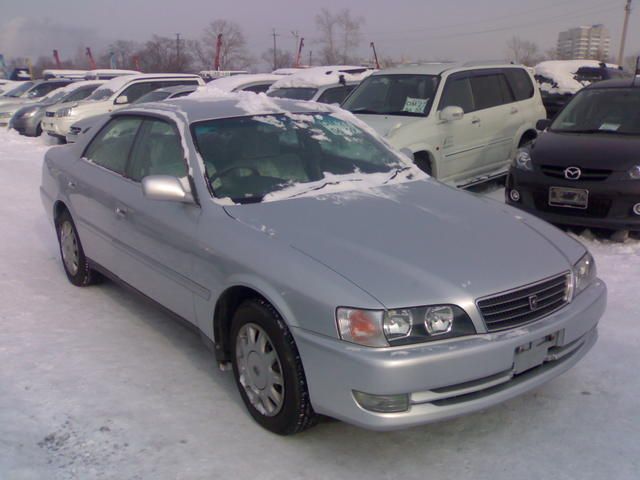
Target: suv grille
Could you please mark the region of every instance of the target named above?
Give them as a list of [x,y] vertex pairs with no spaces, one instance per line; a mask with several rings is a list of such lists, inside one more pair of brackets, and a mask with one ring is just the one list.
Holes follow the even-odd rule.
[[[571,181],[603,181],[607,179],[613,170],[584,168],[580,167],[581,172],[580,179]],[[547,165],[541,165],[540,168],[545,175],[552,177],[565,179],[564,171],[567,167]]]
[[570,280],[569,274],[565,273],[537,283],[506,292],[500,293],[477,301],[478,307],[484,319],[488,331],[492,332],[517,327],[537,320],[551,313],[565,305],[567,301],[566,297],[568,284]]

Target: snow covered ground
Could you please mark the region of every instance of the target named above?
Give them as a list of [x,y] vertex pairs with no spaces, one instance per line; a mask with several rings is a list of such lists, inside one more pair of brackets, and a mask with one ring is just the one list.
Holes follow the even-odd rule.
[[[229,372],[219,372],[199,337],[141,299],[112,284],[82,289],[72,287],[66,280],[58,256],[54,233],[41,207],[38,192],[42,156],[47,147],[42,140],[26,139],[2,130],[0,144],[0,480],[49,479],[317,479],[379,478],[384,479],[638,479],[640,475],[640,374],[640,307],[637,303],[640,283],[640,241],[621,244],[582,239],[595,255],[601,277],[609,284],[609,307],[601,323],[600,338],[592,352],[568,373],[531,393],[480,413],[433,425],[390,433],[374,433],[330,420],[296,437],[282,438],[267,433],[255,424],[245,411]],[[502,191],[494,189],[485,193],[500,200]]]

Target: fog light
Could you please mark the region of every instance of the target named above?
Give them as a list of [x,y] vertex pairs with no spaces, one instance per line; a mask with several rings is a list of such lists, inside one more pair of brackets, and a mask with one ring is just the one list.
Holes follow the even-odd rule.
[[514,202],[519,202],[521,197],[519,191],[515,189],[511,189],[513,190],[510,190],[509,195],[510,199]]
[[379,413],[391,413],[404,412],[409,409],[409,394],[389,395],[373,395],[353,390],[353,394],[354,398],[361,407],[366,410]]
[[640,203],[638,203],[633,206],[633,213],[636,215],[640,216]]

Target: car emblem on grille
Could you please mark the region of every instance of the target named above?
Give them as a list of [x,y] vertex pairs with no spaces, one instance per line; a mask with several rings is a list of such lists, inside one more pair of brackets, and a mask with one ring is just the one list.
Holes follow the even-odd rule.
[[564,171],[564,175],[566,179],[571,180],[578,180],[581,176],[582,173],[580,168],[578,167],[567,167]]
[[529,304],[531,311],[536,311],[538,308],[538,296],[536,295],[532,295],[528,297],[529,303]]

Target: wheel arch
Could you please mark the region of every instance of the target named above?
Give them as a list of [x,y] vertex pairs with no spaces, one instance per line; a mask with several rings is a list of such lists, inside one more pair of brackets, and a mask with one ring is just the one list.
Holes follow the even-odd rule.
[[518,144],[518,148],[520,148],[526,144],[536,139],[538,135],[536,130],[534,129],[526,129],[521,135]]
[[53,216],[54,224],[56,223],[61,214],[65,211],[69,212],[70,214],[70,211],[66,204],[61,200],[58,200],[54,202],[53,207]]

